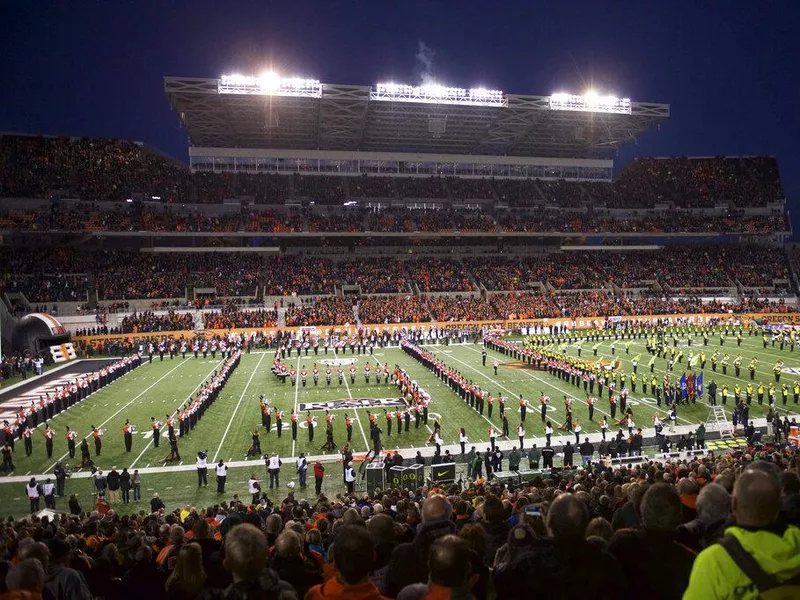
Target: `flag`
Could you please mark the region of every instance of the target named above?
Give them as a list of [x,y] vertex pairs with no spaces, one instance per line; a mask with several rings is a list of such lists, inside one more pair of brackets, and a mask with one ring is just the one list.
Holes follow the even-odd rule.
[[652,366],[654,363],[656,359],[656,355],[653,355],[648,363],[648,366]]
[[681,397],[681,398],[685,400],[686,399],[688,395],[687,382],[686,374],[684,373],[681,377],[680,381]]
[[698,398],[702,397],[704,391],[703,380],[703,373],[702,371],[697,375],[696,382],[696,390]]
[[689,362],[689,366],[692,367],[696,366],[696,365],[699,360],[699,355],[694,355]]
[[641,360],[641,354],[637,354],[631,359],[632,363],[633,361],[638,362]]
[[687,377],[687,392],[689,397],[692,398],[694,394],[695,388],[695,378],[694,374],[690,371]]

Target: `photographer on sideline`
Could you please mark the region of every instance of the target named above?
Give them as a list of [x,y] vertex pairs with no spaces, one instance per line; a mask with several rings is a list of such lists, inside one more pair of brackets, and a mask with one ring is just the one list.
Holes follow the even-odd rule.
[[207,486],[207,451],[201,451],[197,453],[196,465],[198,478],[198,487]]

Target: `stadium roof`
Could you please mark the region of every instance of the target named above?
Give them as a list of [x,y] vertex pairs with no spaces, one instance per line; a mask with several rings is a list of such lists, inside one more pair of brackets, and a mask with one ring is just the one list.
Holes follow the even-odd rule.
[[187,134],[191,145],[200,147],[397,152],[573,158],[612,158],[618,148],[669,117],[669,104],[635,102],[625,99],[565,95],[541,96],[517,95],[488,90],[430,89],[390,84],[371,86],[329,84],[296,79],[265,83],[263,79],[231,76],[219,78],[164,77],[165,91]]

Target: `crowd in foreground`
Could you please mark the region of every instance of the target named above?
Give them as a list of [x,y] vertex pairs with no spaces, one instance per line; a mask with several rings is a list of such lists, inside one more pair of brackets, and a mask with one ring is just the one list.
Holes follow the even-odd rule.
[[767,444],[732,453],[611,468],[598,463],[576,471],[558,471],[523,486],[508,487],[478,479],[471,484],[314,497],[303,489],[278,500],[257,493],[251,501],[234,500],[207,507],[179,507],[171,512],[154,496],[150,512],[119,516],[112,510],[8,521],[2,533],[1,598],[212,598],[401,599],[476,598],[620,598],[751,599],[760,595],[744,562],[749,558],[790,597],[800,575],[800,456],[795,448]]

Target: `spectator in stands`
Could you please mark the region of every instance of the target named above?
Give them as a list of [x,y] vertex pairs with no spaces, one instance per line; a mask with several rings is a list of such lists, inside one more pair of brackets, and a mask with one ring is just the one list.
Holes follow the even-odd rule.
[[[589,521],[587,507],[572,494],[560,494],[553,502],[547,514],[547,528],[552,538],[536,540],[509,565],[495,571],[495,583],[498,597],[513,599],[530,597],[530,590],[537,589],[545,590],[550,598],[569,598],[582,599],[619,597],[624,589],[624,579],[619,565],[613,557],[584,540],[585,531]],[[581,565],[581,582],[576,582],[572,577],[573,565]]]
[[429,572],[427,558],[430,547],[436,539],[456,532],[455,523],[451,520],[452,512],[452,504],[442,495],[431,495],[422,503],[422,521],[417,530],[412,542],[400,544],[393,551],[388,568],[384,593],[389,596],[394,597],[406,586],[414,583],[423,583],[428,580]]
[[374,565],[375,552],[372,539],[364,526],[345,525],[337,529],[332,549],[336,571],[336,576],[319,585],[312,587],[305,596],[305,600],[381,600],[385,598],[370,578]]
[[[675,540],[676,530],[682,521],[681,501],[676,488],[666,483],[656,483],[648,488],[643,497],[640,509],[642,528],[635,530],[621,530],[615,533],[608,545],[608,552],[616,557],[625,570],[628,597],[634,598],[646,593],[654,598],[667,599],[680,599],[688,583],[695,554]],[[669,565],[669,577],[664,577],[664,565]]]
[[800,575],[800,528],[779,522],[781,488],[776,474],[769,469],[750,467],[739,476],[735,483],[732,500],[732,510],[736,525],[727,529],[723,540],[732,539],[737,541],[713,544],[701,552],[696,558],[689,583],[684,596],[687,600],[729,598],[745,590],[749,597],[756,597],[759,591],[754,582],[743,570],[743,559],[735,560],[739,552],[752,558],[763,573],[773,578],[780,584]]

